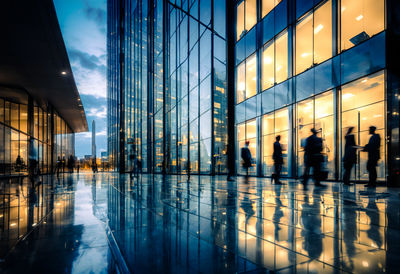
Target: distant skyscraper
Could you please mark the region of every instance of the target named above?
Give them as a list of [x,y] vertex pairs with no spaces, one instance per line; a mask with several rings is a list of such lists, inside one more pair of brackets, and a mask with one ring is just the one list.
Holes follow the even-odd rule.
[[92,157],[95,158],[96,158],[96,133],[95,124],[95,120],[93,120],[92,123]]

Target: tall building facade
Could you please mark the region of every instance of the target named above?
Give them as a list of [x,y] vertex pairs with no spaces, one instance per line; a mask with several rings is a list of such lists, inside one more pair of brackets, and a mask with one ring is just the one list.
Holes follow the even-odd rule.
[[[346,130],[353,126],[357,144],[362,147],[368,142],[368,127],[374,125],[382,138],[378,178],[395,182],[399,171],[399,62],[395,47],[399,39],[398,31],[400,18],[399,3],[393,0],[253,0],[231,1],[202,0],[194,1],[115,1],[109,1],[108,51],[109,55],[109,152],[115,167],[129,168],[129,155],[134,154],[144,159],[146,172],[182,173],[186,172],[216,174],[231,171],[241,174],[240,148],[249,140],[254,163],[251,173],[258,176],[270,176],[273,170],[272,158],[274,138],[279,134],[285,149],[284,176],[300,177],[303,171],[304,143],[312,128],[316,128],[324,141],[324,153],[331,180],[342,178],[342,160]],[[366,153],[359,151],[357,164],[352,179],[367,180]]]
[[126,1],[117,0],[108,2],[108,147],[110,163],[122,172],[132,169],[132,161],[136,156],[142,161],[143,171],[154,172],[181,173],[189,170],[193,173],[226,173],[227,120],[226,61],[226,48],[225,7],[224,2],[201,1],[187,1],[183,3],[172,1]]

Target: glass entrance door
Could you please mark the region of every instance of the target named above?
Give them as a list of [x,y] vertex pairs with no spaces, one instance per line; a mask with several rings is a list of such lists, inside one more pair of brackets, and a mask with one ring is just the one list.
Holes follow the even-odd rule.
[[[341,120],[342,129],[341,138],[341,160],[343,156],[345,143],[344,140],[348,127],[354,127],[353,133],[354,133],[357,145],[364,146],[368,143],[370,137],[369,132],[369,127],[374,125],[377,129],[376,133],[380,135],[381,139],[380,160],[378,163],[378,179],[384,179],[386,174],[385,165],[386,146],[385,145],[385,109],[384,96],[385,84],[384,72],[382,71],[363,78],[343,86],[341,96],[341,109],[342,107]],[[358,159],[355,168],[353,169],[351,179],[354,180],[368,180],[368,173],[366,169],[367,157],[367,153],[358,149]]]

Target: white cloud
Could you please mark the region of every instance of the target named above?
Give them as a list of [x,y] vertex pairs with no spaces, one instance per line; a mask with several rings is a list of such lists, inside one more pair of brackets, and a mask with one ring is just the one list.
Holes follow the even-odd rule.
[[86,111],[87,116],[93,116],[99,118],[106,118],[107,114],[107,110],[105,106],[100,107],[102,108],[91,108]]

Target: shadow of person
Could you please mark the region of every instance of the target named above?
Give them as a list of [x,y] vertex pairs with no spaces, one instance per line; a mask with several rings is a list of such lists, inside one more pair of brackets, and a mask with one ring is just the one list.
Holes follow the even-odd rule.
[[249,195],[250,195],[248,191],[249,191],[249,187],[247,187],[246,190],[246,192],[244,192],[244,196],[242,201],[241,202],[241,207],[245,213],[246,221],[246,226],[248,221],[253,215],[254,215],[255,211],[253,207],[253,203],[255,203],[250,199]]
[[323,244],[322,242],[323,236],[321,232],[321,220],[320,205],[321,191],[314,189],[313,194],[313,198],[311,204],[310,201],[309,194],[306,194],[304,201],[302,205],[301,217],[301,221],[303,225],[303,229],[301,234],[304,238],[303,241],[303,248],[308,254],[311,259],[318,259],[322,253],[323,248]]
[[379,222],[380,224],[379,216],[379,212],[378,208],[376,204],[376,194],[375,192],[371,192],[368,196],[368,204],[366,208],[364,210],[366,214],[369,218],[370,219],[369,228],[367,231],[367,236],[375,243],[376,247],[380,248],[382,245],[382,238],[379,229]]
[[284,216],[282,209],[281,211],[282,204],[281,197],[280,199],[281,193],[281,189],[282,185],[281,184],[277,184],[274,186],[275,198],[275,210],[273,216],[273,220],[275,229],[274,232],[274,236],[276,241],[279,241],[279,230],[281,230],[279,223],[281,218]]
[[346,252],[350,263],[349,268],[352,269],[354,268],[354,263],[353,258],[356,253],[355,243],[357,239],[357,210],[358,208],[355,202],[355,192],[349,191],[349,186],[344,186],[342,194],[342,217],[341,228],[343,232],[343,240],[345,244]]

